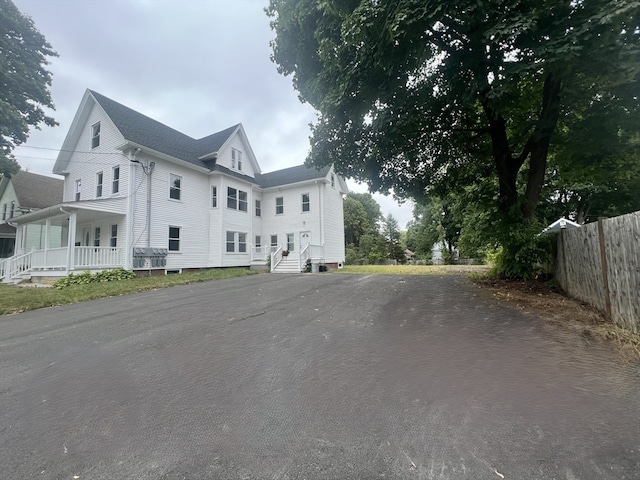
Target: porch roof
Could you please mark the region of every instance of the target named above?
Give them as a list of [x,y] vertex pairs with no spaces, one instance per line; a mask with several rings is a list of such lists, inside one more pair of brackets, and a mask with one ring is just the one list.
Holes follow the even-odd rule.
[[115,216],[125,216],[126,206],[126,198],[119,198],[115,199],[102,199],[62,203],[48,207],[29,213],[11,219],[11,224],[21,225],[26,224],[43,224],[47,219],[51,220],[51,225],[67,225],[70,212],[77,212],[77,223],[102,219]]

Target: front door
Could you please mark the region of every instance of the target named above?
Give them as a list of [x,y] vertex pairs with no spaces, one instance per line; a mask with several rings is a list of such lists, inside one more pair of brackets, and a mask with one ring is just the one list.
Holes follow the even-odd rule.
[[82,242],[82,246],[90,246],[90,237],[91,227],[89,226],[85,226],[84,228],[83,226]]
[[300,250],[302,251],[305,247],[311,243],[311,236],[310,231],[302,231],[304,232],[300,232]]

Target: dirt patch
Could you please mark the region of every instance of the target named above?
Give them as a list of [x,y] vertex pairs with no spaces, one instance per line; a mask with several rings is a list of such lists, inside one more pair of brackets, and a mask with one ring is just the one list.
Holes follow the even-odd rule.
[[616,345],[624,359],[631,361],[640,360],[640,335],[634,334],[611,323],[599,311],[588,305],[566,296],[560,288],[540,281],[515,281],[484,277],[471,278],[476,284],[490,291],[494,297],[502,301],[510,303],[520,309],[532,310],[541,318],[547,321],[563,325],[588,339],[593,338],[603,339]]

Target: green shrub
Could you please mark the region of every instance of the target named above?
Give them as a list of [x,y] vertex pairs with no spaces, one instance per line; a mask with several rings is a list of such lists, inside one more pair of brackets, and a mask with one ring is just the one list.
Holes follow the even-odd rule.
[[57,289],[62,289],[74,285],[79,285],[93,283],[98,283],[131,279],[136,277],[133,272],[121,268],[102,271],[92,275],[90,271],[85,271],[80,274],[74,274],[72,273],[67,276],[56,281],[52,286]]

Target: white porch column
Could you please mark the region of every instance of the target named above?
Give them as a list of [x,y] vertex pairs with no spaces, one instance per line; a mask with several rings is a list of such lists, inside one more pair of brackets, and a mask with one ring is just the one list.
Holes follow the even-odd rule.
[[43,268],[47,268],[48,264],[47,259],[47,255],[49,248],[49,237],[51,225],[51,220],[47,217],[45,224],[44,250],[43,255],[43,264],[44,262]]
[[74,211],[70,212],[68,231],[68,245],[67,252],[66,273],[68,274],[75,269],[74,261],[75,243],[76,233],[77,213]]
[[24,225],[17,225],[16,228],[16,234],[14,246],[14,255],[17,255],[25,253],[24,250],[23,243],[24,229]]

